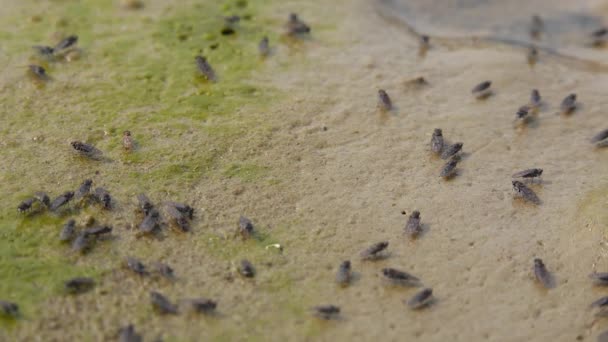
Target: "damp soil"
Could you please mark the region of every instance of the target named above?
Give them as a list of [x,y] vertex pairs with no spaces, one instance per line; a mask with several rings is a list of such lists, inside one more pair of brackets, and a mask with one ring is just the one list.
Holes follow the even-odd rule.
[[[577,43],[608,14],[608,7],[597,1],[511,1],[466,1],[454,8],[427,1],[278,1],[182,1],[178,4],[145,0],[142,8],[128,9],[120,2],[23,1],[6,3],[0,15],[0,107],[0,195],[0,299],[16,301],[24,314],[17,320],[0,319],[0,339],[16,341],[114,340],[119,328],[130,323],[149,341],[161,336],[165,341],[406,340],[495,341],[592,340],[608,326],[594,317],[588,303],[606,294],[586,277],[593,271],[607,271],[608,150],[594,149],[588,139],[606,126],[606,51]],[[107,189],[115,199],[111,212],[94,207],[66,210],[62,214],[20,215],[15,206],[40,189],[54,196],[77,187],[86,178]],[[196,209],[191,234],[166,229],[154,239],[137,236],[136,195],[143,191],[156,203],[172,200],[190,203]],[[57,240],[62,225],[70,216],[83,223],[89,215],[114,227],[114,238],[99,244],[87,255],[75,255]],[[207,296],[218,301],[217,314],[209,317],[184,314],[169,317],[156,314],[149,303],[149,291],[159,291],[174,301]],[[436,301],[425,310],[411,311],[402,303],[418,290],[388,286],[380,276],[383,267],[400,268],[419,277],[426,288],[432,286]],[[442,128],[446,141],[465,143],[457,176],[447,182],[438,176],[444,162],[430,154],[430,140],[434,128]],[[544,168],[542,182],[530,185],[543,202],[537,207],[512,196],[511,173],[533,167]],[[34,55],[30,45],[55,43],[68,34],[79,34],[79,58],[48,61]],[[128,255],[146,262],[164,261],[175,269],[176,281],[134,276],[122,264]],[[536,87],[545,103],[530,126],[514,125],[515,113]],[[64,294],[61,282],[75,276],[92,276],[98,283],[92,291],[76,296]],[[312,26],[312,35],[297,38],[284,36],[283,25],[291,11]],[[541,258],[555,278],[555,289],[543,290],[535,284],[532,272],[533,258]],[[529,42],[523,28],[534,13],[546,19],[547,38]],[[88,141],[104,152],[103,160],[83,159],[70,151],[71,140]],[[416,209],[421,213],[423,233],[414,242],[403,236],[407,215]],[[218,76],[218,83],[208,83],[197,75],[193,57],[205,54]],[[388,258],[362,262],[358,253],[378,241],[389,241]],[[312,316],[312,306],[335,304],[343,309],[339,320],[324,322]],[[355,281],[345,289],[335,284],[335,272],[343,260],[351,260]],[[250,217],[257,233],[249,240],[234,237],[240,215]],[[45,65],[52,80],[42,84],[31,80],[25,67],[33,62]],[[569,116],[557,115],[562,98],[576,92],[581,106]],[[474,100],[469,90],[484,80],[491,80],[494,94],[483,101]],[[395,109],[382,114],[377,108],[377,89],[387,90]],[[245,257],[257,269],[254,279],[240,277],[236,269]],[[224,16],[241,15],[234,34],[222,35]],[[265,60],[257,55],[257,43],[267,34],[273,51]],[[123,130],[130,130],[137,144],[133,152],[124,152],[121,143]],[[539,46],[539,61],[532,66],[525,60],[529,44]],[[425,55],[418,52],[419,33],[430,35],[430,47]],[[410,81],[422,75],[428,81],[423,86]]]

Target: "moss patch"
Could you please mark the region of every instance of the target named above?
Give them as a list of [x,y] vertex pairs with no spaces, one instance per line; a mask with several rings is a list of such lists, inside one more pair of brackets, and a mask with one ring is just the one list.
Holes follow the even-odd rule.
[[[135,11],[125,10],[113,0],[89,2],[55,2],[42,6],[32,0],[23,2],[16,11],[23,15],[2,17],[3,56],[8,56],[9,72],[2,76],[0,100],[3,104],[0,157],[4,161],[0,171],[0,190],[5,204],[0,217],[0,292],[3,299],[17,302],[27,318],[35,316],[38,302],[57,294],[57,284],[72,276],[98,276],[113,266],[101,265],[92,258],[73,258],[57,241],[58,232],[65,218],[47,214],[25,219],[16,212],[17,204],[37,190],[46,190],[52,196],[67,190],[75,190],[83,178],[94,177],[95,186],[105,186],[124,205],[133,194],[143,191],[181,193],[214,172],[251,181],[263,176],[266,169],[255,165],[222,165],[221,158],[234,139],[255,133],[250,128],[257,118],[242,115],[243,109],[259,113],[276,97],[277,91],[250,82],[251,72],[263,66],[257,54],[257,43],[269,28],[259,9],[270,2],[240,0],[193,2],[180,2],[179,6],[158,4]],[[72,63],[64,60],[49,61],[34,55],[30,45],[52,45],[68,34],[78,34],[81,57]],[[70,140],[82,140],[92,143],[104,152],[105,161],[93,161],[73,155],[68,144]],[[200,78],[193,59],[199,54],[206,56],[218,75],[218,83],[210,83]],[[52,80],[41,87],[27,77],[23,66],[31,63],[44,64]],[[124,130],[132,131],[138,148],[132,153],[123,152],[120,140]],[[226,15],[240,15],[243,19],[234,27],[235,35],[220,35]],[[40,20],[29,21],[22,18],[39,15]],[[114,220],[110,214],[106,218],[110,224]]]

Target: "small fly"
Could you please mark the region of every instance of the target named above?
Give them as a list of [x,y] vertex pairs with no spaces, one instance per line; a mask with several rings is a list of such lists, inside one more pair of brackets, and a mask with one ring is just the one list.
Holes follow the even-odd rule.
[[608,286],[608,272],[600,272],[598,273],[593,273],[588,276],[593,280],[594,285],[601,286]]
[[101,203],[102,207],[107,210],[110,210],[112,207],[112,200],[110,195],[108,191],[103,188],[99,187],[95,189],[95,197],[99,203]]
[[484,81],[475,86],[471,91],[474,97],[479,100],[484,99],[490,96],[492,93],[491,87],[492,83],[491,81]]
[[389,96],[386,92],[385,90],[381,89],[379,90],[378,91],[378,107],[383,111],[389,111],[393,109],[392,101],[391,100]]
[[313,307],[314,315],[319,318],[321,319],[328,320],[338,318],[339,314],[340,316],[340,311],[341,311],[339,307],[334,305],[321,305],[319,306]]
[[569,114],[573,112],[576,109],[577,105],[576,100],[577,102],[577,95],[573,93],[564,98],[560,105],[560,109],[562,114]]
[[140,211],[145,215],[143,216],[147,216],[154,207],[153,203],[150,200],[144,193],[137,195],[138,202]]
[[36,51],[37,55],[38,53],[40,56],[47,57],[52,57],[54,52],[54,50],[52,47],[40,45],[36,45],[31,47]]
[[191,228],[189,223],[187,214],[180,211],[174,206],[169,204],[170,205],[166,205],[166,212],[171,218],[171,223],[181,231],[184,232],[190,232]]
[[190,206],[186,204],[182,203],[174,202],[166,202],[167,205],[172,207],[176,209],[179,212],[186,218],[191,220],[192,218],[193,220],[194,213],[194,209]]
[[249,278],[251,278],[255,276],[255,270],[253,266],[248,260],[244,259],[240,261],[240,266],[238,269],[239,273],[243,276]]
[[413,287],[417,287],[421,285],[420,279],[406,272],[402,271],[392,268],[383,268],[382,271],[383,276],[392,283],[396,285],[408,286]]
[[413,239],[417,237],[421,232],[422,230],[420,224],[420,212],[416,210],[412,212],[412,213],[408,219],[408,220],[404,229],[404,233]]
[[537,168],[530,168],[532,169],[528,169],[518,172],[514,173],[511,178],[534,178],[539,177],[543,174],[543,169]]
[[336,276],[336,281],[339,285],[343,287],[348,286],[352,278],[351,263],[349,260],[346,260],[341,263],[338,269]]
[[291,36],[306,34],[310,33],[311,29],[309,25],[305,23],[300,19],[296,13],[290,13],[287,24],[286,23],[287,34]]
[[17,207],[17,208],[20,213],[24,213],[31,209],[36,200],[35,198],[28,198],[20,203]]
[[216,82],[217,80],[215,72],[211,66],[208,62],[205,57],[199,55],[195,57],[195,61],[198,69],[201,74],[209,81],[212,82]]
[[0,312],[3,316],[11,318],[16,318],[20,316],[19,308],[17,304],[12,302],[1,300],[0,301]]
[[155,267],[159,274],[165,278],[170,280],[174,280],[175,279],[174,270],[167,264],[159,262],[155,263]]
[[528,105],[524,105],[519,108],[516,113],[516,119],[520,121],[525,123],[529,117],[529,114],[531,109]]
[[375,260],[383,258],[385,256],[382,252],[388,247],[389,243],[388,241],[384,241],[373,244],[369,247],[361,252],[360,256],[362,260]]
[[430,288],[425,288],[413,296],[413,297],[406,301],[407,306],[411,309],[416,310],[426,307],[433,302],[433,290]]
[[185,301],[190,308],[195,312],[201,314],[210,314],[214,313],[217,307],[217,302],[213,300],[205,298],[198,298],[194,299],[189,299]]
[[536,279],[539,284],[548,289],[553,287],[553,278],[547,269],[545,265],[541,259],[535,257],[533,271]]
[[240,216],[238,224],[238,234],[239,234],[244,238],[248,238],[252,236],[254,231],[254,227],[252,221],[246,217],[244,216]]
[[76,221],[73,219],[69,219],[64,225],[60,234],[59,238],[61,242],[67,242],[71,241],[74,237],[75,233],[75,229]]
[[429,83],[423,76],[419,76],[409,80],[405,81],[404,84],[406,87],[421,88],[429,85]]
[[540,200],[534,191],[532,190],[523,183],[519,181],[512,181],[513,188],[516,192],[517,195],[521,197],[525,200],[534,204],[538,205],[540,204]]
[[602,297],[596,300],[592,303],[591,303],[590,307],[595,307],[602,308],[608,306],[608,296],[604,296],[606,297]]
[[462,142],[458,142],[454,144],[449,146],[444,149],[441,155],[441,158],[445,160],[451,157],[461,151],[463,144]]
[[49,209],[52,211],[57,211],[58,209],[66,204],[71,201],[74,195],[74,192],[68,191],[55,198],[50,204]]
[[461,160],[461,159],[460,155],[454,155],[442,168],[440,174],[440,176],[446,179],[450,179],[454,177],[456,174],[456,169],[458,164]]
[[44,67],[37,65],[30,65],[28,66],[30,74],[37,78],[38,80],[45,81],[49,79],[49,77]]
[[72,247],[72,251],[79,253],[85,253],[89,250],[90,250],[95,240],[93,235],[90,235],[83,232],[81,232],[73,241],[71,247]]
[[136,258],[132,257],[127,257],[126,260],[126,265],[128,269],[141,276],[143,276],[148,275],[148,271],[147,271],[145,266],[141,261]]
[[430,37],[427,35],[421,35],[419,38],[419,54],[420,56],[424,56],[430,47]]
[[139,226],[139,230],[144,233],[151,233],[158,229],[160,226],[160,214],[158,210],[153,208],[149,211],[149,212],[144,218],[140,225]]
[[598,133],[591,138],[591,143],[597,143],[608,138],[608,129],[606,129]]
[[177,308],[174,304],[170,302],[168,298],[156,291],[152,291],[150,294],[151,303],[154,309],[160,314],[178,314]]
[[83,182],[75,193],[74,195],[74,199],[78,200],[88,195],[89,195],[93,182],[91,179],[87,179],[83,181]]
[[66,281],[64,285],[67,292],[71,294],[80,294],[86,292],[90,290],[95,286],[95,282],[92,278],[84,277],[76,277]]
[[74,35],[70,35],[62,40],[55,46],[54,51],[56,52],[68,49],[69,48],[76,44],[78,40],[78,36]]
[[72,148],[79,154],[86,157],[93,159],[98,159],[101,157],[102,153],[101,151],[92,145],[78,141],[72,141],[71,144]]
[[122,141],[123,147],[126,151],[132,151],[134,148],[135,143],[134,142],[131,132],[128,130],[127,130],[123,132],[123,133]]
[[433,133],[431,141],[431,151],[437,155],[441,154],[444,144],[443,136],[442,134],[442,130],[438,128],[436,128]]

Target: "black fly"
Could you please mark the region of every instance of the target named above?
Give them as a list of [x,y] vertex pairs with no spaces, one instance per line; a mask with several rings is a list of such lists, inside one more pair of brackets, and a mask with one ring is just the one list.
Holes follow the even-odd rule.
[[462,149],[463,145],[463,143],[459,142],[445,148],[441,155],[441,158],[444,159],[444,160],[449,158],[457,153]]
[[287,30],[287,34],[292,36],[310,33],[311,29],[310,26],[305,23],[299,19],[298,15],[292,12],[289,16],[288,21],[286,25]]
[[519,196],[521,196],[524,200],[528,201],[537,205],[540,204],[540,200],[534,191],[529,188],[523,183],[519,181],[512,181],[513,188]]
[[78,294],[86,292],[90,290],[95,286],[95,282],[92,278],[82,277],[78,277],[69,280],[65,282],[65,288],[68,293],[74,294]]
[[253,266],[248,260],[244,259],[240,261],[240,266],[238,269],[239,273],[243,276],[249,278],[251,278],[255,276],[255,270]]
[[441,154],[444,144],[443,136],[442,134],[442,130],[437,128],[435,128],[433,133],[431,141],[431,151],[437,155]]
[[150,294],[151,303],[153,307],[158,313],[163,314],[178,314],[177,308],[174,304],[170,302],[168,298],[156,291],[152,291]]
[[541,285],[545,288],[549,288],[553,287],[553,279],[542,260],[538,258],[534,258],[534,264],[533,271],[536,279],[539,283]]
[[205,57],[199,55],[195,57],[195,61],[198,69],[201,74],[209,81],[212,82],[216,82],[217,80],[215,72],[211,66],[208,62]]
[[484,99],[488,97],[492,94],[491,86],[492,82],[490,81],[484,81],[475,86],[471,91],[474,97],[478,99]]
[[352,277],[351,264],[350,260],[346,260],[341,263],[338,269],[338,271],[336,275],[336,281],[339,285],[343,287],[347,286],[350,282]]
[[433,290],[430,288],[425,288],[416,294],[406,302],[407,306],[412,309],[415,310],[423,308],[429,305],[433,302]]
[[374,260],[379,259],[384,257],[385,256],[381,253],[388,247],[389,243],[388,241],[383,241],[374,244],[369,247],[361,252],[360,256],[362,260]]
[[378,107],[383,111],[388,111],[392,110],[393,107],[392,102],[385,90],[381,89],[379,90],[378,91]]
[[537,168],[531,168],[533,169],[528,169],[518,172],[514,173],[511,178],[532,178],[539,177],[543,174],[543,169]]
[[408,220],[404,229],[404,233],[408,235],[411,238],[415,238],[419,235],[422,230],[420,224],[420,212],[416,210],[412,212],[412,213],[408,219]]
[[50,204],[49,208],[51,211],[55,211],[66,204],[71,201],[74,195],[74,192],[68,191],[55,198]]
[[319,318],[326,320],[333,319],[338,317],[341,311],[339,307],[334,305],[321,305],[313,308],[314,312],[314,315]]
[[69,219],[64,225],[60,234],[59,238],[61,242],[67,242],[72,240],[75,234],[75,227],[76,223],[74,219]]
[[383,276],[393,284],[407,286],[416,287],[420,286],[420,279],[406,272],[402,271],[392,268],[383,268],[382,271]]

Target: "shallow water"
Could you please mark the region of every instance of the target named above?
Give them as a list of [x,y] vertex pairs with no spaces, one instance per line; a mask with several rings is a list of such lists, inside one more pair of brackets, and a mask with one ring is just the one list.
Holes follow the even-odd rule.
[[[608,6],[605,2],[594,0],[568,1],[540,0],[518,0],[512,1],[492,0],[488,1],[472,0],[449,1],[437,0],[378,0],[378,11],[386,16],[400,20],[419,33],[444,38],[478,38],[510,44],[531,46],[572,57],[598,62],[607,62],[605,49],[593,47],[590,34],[604,25]],[[530,33],[533,15],[541,16],[543,25],[539,36],[533,37]]]

